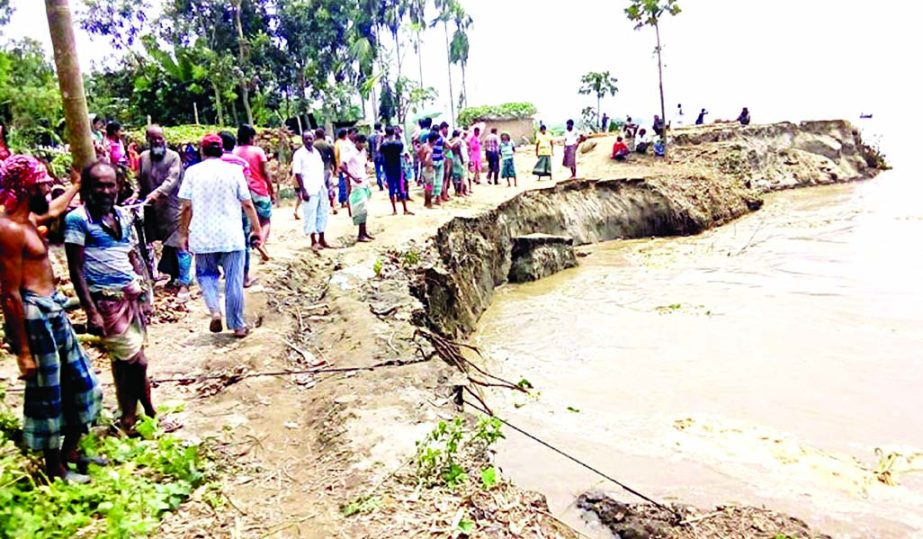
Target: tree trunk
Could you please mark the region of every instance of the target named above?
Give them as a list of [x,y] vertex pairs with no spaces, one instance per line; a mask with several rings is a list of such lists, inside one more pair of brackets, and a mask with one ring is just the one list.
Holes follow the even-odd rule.
[[447,21],[443,21],[444,23],[445,36],[447,55],[448,76],[449,94],[450,107],[451,113],[450,122],[454,127],[455,121],[455,107],[452,82],[451,65],[451,56]]
[[253,125],[253,115],[249,100],[249,81],[244,70],[249,60],[249,53],[243,31],[241,17],[241,0],[235,0],[235,19],[238,38],[240,68],[244,74],[240,82],[241,96],[247,119],[248,125]]
[[395,44],[397,60],[397,76],[394,88],[395,106],[395,111],[398,124],[403,126],[404,119],[402,115],[403,88],[400,88],[401,84],[400,83],[402,67],[399,33],[393,33]]
[[46,0],[45,4],[50,34],[54,50],[54,57],[68,134],[68,139],[75,169],[80,170],[97,160],[92,137],[83,79],[80,69],[77,53],[74,31],[74,24],[68,0]]
[[416,50],[418,58],[419,78],[420,88],[423,88],[423,76],[422,53],[422,40],[419,34],[417,36],[417,45]]
[[657,42],[658,73],[659,77],[659,86],[661,110],[661,116],[664,126],[664,135],[662,138],[664,150],[666,151],[667,143],[667,124],[668,126],[667,118],[665,114],[665,103],[663,85],[661,49],[661,44],[659,30],[659,24],[654,24]]
[[466,63],[464,60],[461,64],[462,84],[462,102],[460,103],[463,107],[467,107],[467,98],[466,75]]
[[214,92],[216,113],[217,115],[217,124],[220,126],[225,126],[225,121],[222,100],[220,91],[216,83],[213,80],[211,84]]

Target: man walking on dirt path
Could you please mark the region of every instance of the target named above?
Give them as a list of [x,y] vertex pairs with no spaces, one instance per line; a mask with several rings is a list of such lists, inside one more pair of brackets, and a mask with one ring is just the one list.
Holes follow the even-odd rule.
[[115,169],[107,163],[97,162],[84,169],[81,182],[81,196],[84,206],[70,212],[66,217],[64,237],[70,276],[76,293],[86,314],[89,333],[100,336],[110,359],[121,416],[117,423],[123,432],[131,434],[137,421],[137,405],[140,401],[146,415],[153,418],[156,412],[151,400],[151,385],[147,375],[147,358],[145,354],[146,328],[152,300],[142,281],[143,264],[135,248],[138,240],[134,227],[134,214],[115,203],[120,188]]
[[200,145],[203,161],[188,169],[179,194],[183,204],[181,224],[181,237],[196,257],[196,275],[211,316],[210,331],[217,333],[223,330],[219,296],[219,267],[223,269],[225,278],[225,314],[228,326],[239,339],[249,334],[244,318],[243,269],[247,240],[240,224],[240,210],[244,211],[250,220],[254,247],[261,246],[260,225],[242,169],[222,160],[223,148],[222,138],[210,133],[203,138]]
[[379,151],[382,161],[383,169],[388,186],[389,196],[392,207],[393,215],[397,215],[396,201],[400,199],[404,215],[414,215],[407,209],[406,193],[404,185],[401,179],[402,165],[402,159],[404,148],[402,141],[396,135],[394,126],[388,126],[385,130],[385,137],[380,146]]
[[160,240],[163,247],[158,267],[158,271],[171,277],[171,285],[178,288],[178,298],[185,302],[189,297],[189,287],[192,283],[191,271],[192,263],[192,255],[186,251],[179,241],[179,226],[181,207],[178,195],[183,175],[182,161],[178,153],[168,148],[162,128],[158,125],[151,125],[147,130],[146,136],[149,147],[140,157],[140,168],[138,177],[139,195],[144,198],[145,208],[145,225],[146,235],[149,241]]
[[577,149],[582,137],[575,129],[573,120],[569,119],[566,123],[566,129],[564,135],[564,151],[563,166],[571,170],[571,175],[570,179],[575,179],[577,174],[577,164],[576,159]]
[[12,156],[0,165],[0,202],[6,211],[0,217],[0,295],[7,329],[6,338],[17,356],[21,377],[25,382],[23,432],[23,442],[28,449],[44,451],[45,473],[51,479],[59,477],[67,482],[86,483],[89,478],[68,468],[68,463],[86,465],[89,461],[78,453],[79,439],[97,419],[102,406],[102,393],[90,362],[78,342],[64,309],[67,298],[56,289],[46,240],[47,224],[57,219],[72,201],[80,186],[79,178],[72,177],[73,185],[62,195],[49,204],[45,198],[51,182],[43,165],[31,156]]
[[333,179],[335,172],[334,150],[332,145],[328,142],[324,128],[320,127],[315,132],[314,143],[314,147],[319,153],[324,165],[324,182],[327,193],[329,205],[334,215],[338,213],[335,202],[335,189],[333,186]]
[[540,131],[536,137],[536,155],[537,161],[532,173],[540,181],[544,176],[548,176],[549,180],[553,180],[551,159],[553,154],[553,140],[550,134],[547,133],[547,129],[545,125],[540,125]]
[[297,197],[303,201],[304,223],[304,232],[311,238],[311,248],[315,251],[331,247],[326,242],[325,237],[329,208],[329,202],[324,163],[320,153],[315,146],[314,134],[307,130],[302,133],[303,146],[294,153],[292,163],[292,171],[295,176],[297,185]]
[[367,174],[367,157],[365,149],[367,141],[364,135],[358,134],[355,139],[355,148],[346,148],[347,153],[343,155],[342,171],[351,183],[349,202],[353,223],[358,226],[357,242],[368,242],[374,239],[367,231],[368,204],[371,194]]

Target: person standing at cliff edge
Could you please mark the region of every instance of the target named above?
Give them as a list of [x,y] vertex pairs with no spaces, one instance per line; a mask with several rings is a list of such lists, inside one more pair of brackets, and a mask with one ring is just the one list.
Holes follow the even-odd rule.
[[549,180],[553,180],[552,173],[552,165],[551,160],[553,153],[553,141],[551,135],[547,133],[547,129],[545,125],[540,125],[540,131],[536,137],[536,155],[537,161],[532,173],[535,175],[539,181],[545,176],[549,176]]

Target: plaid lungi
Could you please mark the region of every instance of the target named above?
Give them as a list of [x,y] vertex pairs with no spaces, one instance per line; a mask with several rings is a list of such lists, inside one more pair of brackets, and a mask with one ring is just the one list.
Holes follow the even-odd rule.
[[60,449],[65,431],[76,429],[83,431],[97,420],[102,404],[102,393],[90,362],[77,341],[75,333],[63,309],[67,297],[57,291],[46,297],[23,290],[22,295],[24,307],[25,323],[30,352],[37,366],[37,374],[26,381],[24,400],[24,413],[23,432],[25,445],[32,450]]

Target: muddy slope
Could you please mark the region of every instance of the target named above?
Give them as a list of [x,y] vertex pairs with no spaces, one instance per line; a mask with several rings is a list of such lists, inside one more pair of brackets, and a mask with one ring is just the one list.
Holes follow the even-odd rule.
[[[726,124],[678,131],[671,161],[654,163],[651,177],[567,181],[542,189],[524,192],[489,211],[470,217],[458,217],[440,227],[428,248],[435,252],[440,263],[428,268],[411,291],[426,307],[428,325],[446,335],[464,335],[473,330],[478,319],[491,301],[494,288],[506,282],[511,264],[511,237],[539,233],[572,237],[576,245],[619,239],[695,234],[761,208],[761,194],[773,190],[869,178],[877,172],[870,152],[847,121],[792,123],[747,127]],[[607,139],[603,138],[587,157],[589,170],[605,177],[617,178],[624,170],[606,157]]]

